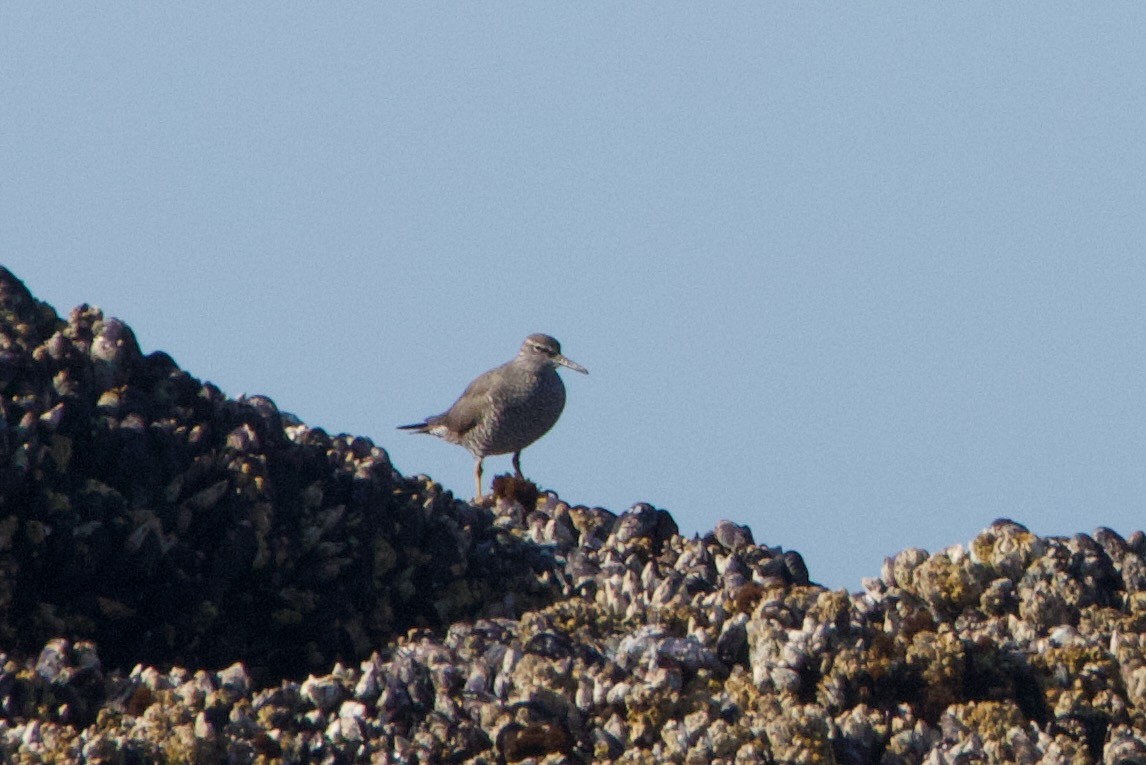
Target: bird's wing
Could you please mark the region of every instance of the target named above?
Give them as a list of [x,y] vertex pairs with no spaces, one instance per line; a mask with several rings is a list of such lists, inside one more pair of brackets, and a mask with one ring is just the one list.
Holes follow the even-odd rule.
[[480,422],[483,414],[489,412],[489,402],[496,378],[494,374],[495,370],[491,370],[474,379],[455,403],[441,416],[442,422],[452,431],[460,435],[470,430]]

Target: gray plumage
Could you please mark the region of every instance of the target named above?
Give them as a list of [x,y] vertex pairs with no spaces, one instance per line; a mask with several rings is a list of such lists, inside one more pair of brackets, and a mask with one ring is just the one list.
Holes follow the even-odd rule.
[[477,496],[481,497],[482,460],[485,456],[512,453],[515,474],[521,478],[520,452],[545,434],[556,422],[564,407],[566,395],[563,383],[556,370],[561,365],[587,375],[587,370],[562,355],[559,342],[551,336],[532,333],[524,340],[516,358],[484,373],[473,380],[454,404],[445,412],[415,424],[400,426],[401,429],[430,434],[464,447],[475,457],[475,480]]

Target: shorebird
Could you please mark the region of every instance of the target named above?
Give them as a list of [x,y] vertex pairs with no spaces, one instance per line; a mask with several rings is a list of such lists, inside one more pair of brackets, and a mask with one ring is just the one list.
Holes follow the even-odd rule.
[[562,412],[566,397],[565,388],[556,368],[563,366],[587,375],[586,369],[562,355],[559,341],[545,334],[531,334],[524,339],[516,358],[475,378],[450,408],[441,414],[426,418],[423,422],[402,426],[398,429],[430,434],[466,448],[476,459],[474,473],[477,500],[482,497],[483,460],[486,456],[513,453],[512,462],[516,477],[523,478],[520,465],[520,452],[550,430]]

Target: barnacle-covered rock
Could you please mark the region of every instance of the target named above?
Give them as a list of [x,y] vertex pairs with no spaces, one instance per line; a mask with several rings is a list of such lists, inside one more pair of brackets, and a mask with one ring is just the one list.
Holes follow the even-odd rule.
[[721,520],[710,533],[686,539],[669,513],[642,502],[620,513],[576,505],[515,477],[499,476],[482,506],[459,501],[426,476],[402,476],[372,441],[308,426],[261,395],[233,399],[184,371],[164,352],[143,353],[130,327],[86,305],[61,318],[0,269],[0,762],[355,762],[888,763],[1009,762],[1146,763],[1146,535],[1102,529],[1068,538],[1039,537],[1014,521],[998,520],[967,543],[933,553],[911,547],[891,557],[855,594],[816,586],[798,552],[756,542],[748,527]]
[[1008,519],[998,519],[973,539],[968,546],[969,555],[972,561],[990,569],[992,578],[1001,578],[1018,581],[1031,561],[1041,556],[1045,549],[1043,541],[1023,526]]

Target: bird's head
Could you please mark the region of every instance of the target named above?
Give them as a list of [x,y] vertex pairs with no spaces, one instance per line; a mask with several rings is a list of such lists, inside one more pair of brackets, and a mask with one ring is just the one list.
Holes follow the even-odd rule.
[[554,367],[563,366],[584,374],[588,374],[587,369],[565,357],[561,352],[560,343],[551,336],[539,333],[529,335],[524,341],[519,352],[519,357],[535,363],[541,363],[548,364]]

